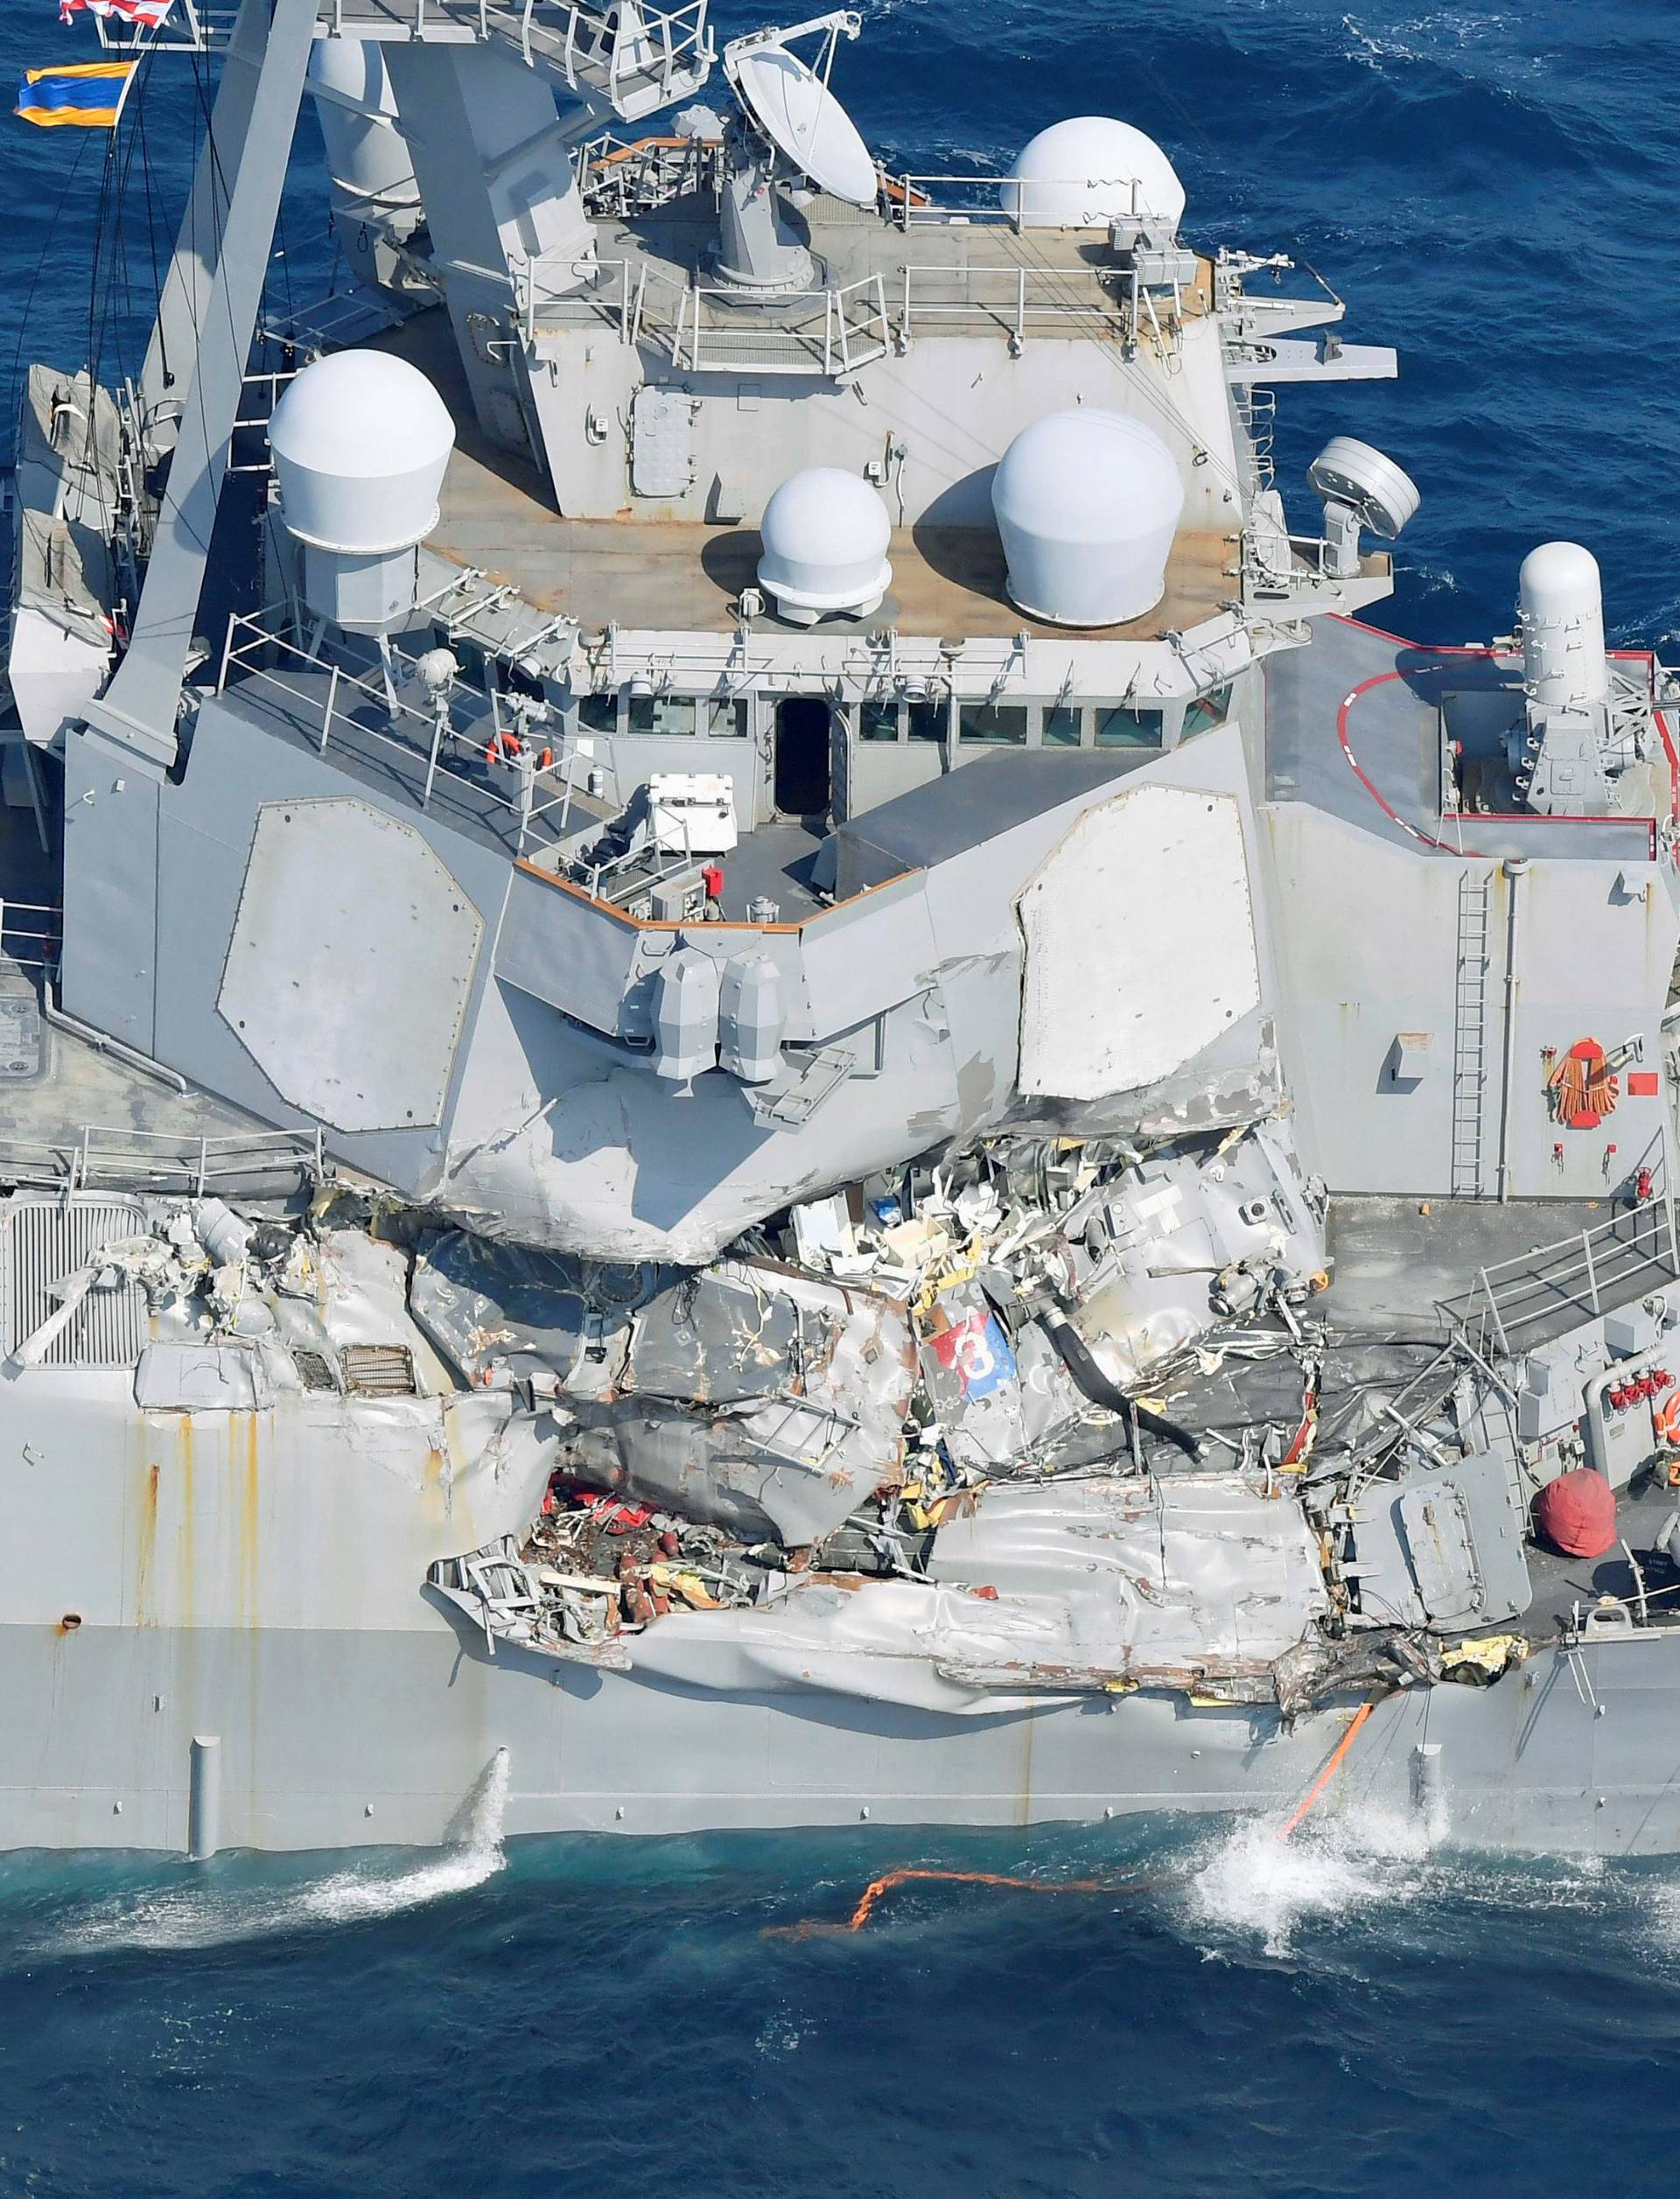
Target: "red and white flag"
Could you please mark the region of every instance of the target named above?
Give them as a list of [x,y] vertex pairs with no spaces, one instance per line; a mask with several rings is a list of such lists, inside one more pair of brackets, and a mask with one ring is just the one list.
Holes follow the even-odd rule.
[[143,28],[161,29],[173,8],[174,0],[60,0],[61,23],[71,24],[78,14],[87,11],[99,17],[112,18]]

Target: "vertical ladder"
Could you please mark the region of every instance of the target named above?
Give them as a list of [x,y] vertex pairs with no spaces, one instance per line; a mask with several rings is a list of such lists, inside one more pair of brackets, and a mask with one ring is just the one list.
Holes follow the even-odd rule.
[[1458,888],[1457,947],[1450,1190],[1454,1197],[1476,1198],[1484,1194],[1482,1150],[1487,1079],[1487,1018],[1492,872],[1466,869],[1460,875]]

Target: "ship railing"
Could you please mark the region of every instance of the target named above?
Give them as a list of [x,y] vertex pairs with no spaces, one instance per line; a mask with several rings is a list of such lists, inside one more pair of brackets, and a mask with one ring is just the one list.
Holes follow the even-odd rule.
[[1270,489],[1275,482],[1275,445],[1278,399],[1275,388],[1254,383],[1236,385],[1233,391],[1235,406],[1246,438],[1251,495]]
[[259,617],[239,613],[229,620],[216,690],[220,694],[234,681],[282,698],[298,716],[324,757],[334,744],[356,754],[370,745],[402,756],[409,769],[398,777],[423,812],[451,788],[458,788],[470,809],[506,813],[516,852],[522,855],[528,842],[557,840],[568,829],[578,747],[555,725],[521,724],[504,697],[454,690],[432,711],[423,711],[397,694],[394,687],[293,641]]
[[1479,1271],[1472,1290],[1444,1308],[1480,1354],[1509,1358],[1636,1298],[1680,1285],[1680,1248],[1671,1185],[1653,1140],[1650,1194],[1614,1212],[1606,1222]]
[[592,216],[621,216],[654,211],[711,186],[718,170],[722,140],[667,136],[649,136],[631,140],[608,131],[585,142],[574,152],[573,164],[580,193]]
[[[556,72],[571,89],[600,93],[626,120],[634,120],[697,89],[709,74],[714,53],[708,26],[709,0],[694,0],[668,10],[557,4],[557,0],[414,0],[420,17],[477,18],[481,35],[500,32],[515,41],[528,64],[542,63]],[[339,8],[357,5],[357,0],[332,0]]]
[[690,846],[687,823],[682,823],[683,846],[680,851],[656,850],[652,867],[646,867],[649,849],[640,844],[606,861],[581,867],[572,874],[592,899],[618,907],[657,891],[681,878],[696,877],[701,858]]
[[0,953],[19,968],[51,970],[57,967],[62,929],[62,910],[58,905],[32,903],[0,896]]
[[[635,120],[700,88],[715,57],[708,25],[709,0],[687,0],[672,9],[589,4],[587,0],[319,0],[318,20],[327,34],[338,38],[408,36],[457,42],[464,36],[512,44],[528,64],[552,71],[573,90],[603,98],[626,120]],[[116,17],[96,17],[102,45],[118,54],[142,51],[202,53],[228,46],[237,18],[238,7],[215,0],[180,0],[162,29],[149,30]]]
[[892,347],[883,278],[872,274],[844,286],[787,294],[750,317],[742,314],[740,293],[720,286],[692,286],[679,294],[676,323],[671,336],[671,358],[678,369],[696,372],[742,370],[839,378],[885,355]]
[[66,1196],[80,1191],[136,1192],[203,1198],[219,1190],[270,1190],[284,1186],[304,1188],[324,1180],[331,1173],[320,1127],[304,1131],[264,1130],[213,1136],[89,1125],[65,1142],[0,1138],[0,1182],[52,1189]]
[[[1034,178],[1024,184],[998,173],[893,172],[882,166],[878,171],[881,207],[896,224],[906,230],[920,226],[999,227],[1020,233],[1032,229],[1034,193],[1086,192],[1106,209],[1089,226],[1106,229],[1112,220],[1128,219],[1149,224],[1158,220],[1142,200],[1138,180],[1131,178]],[[1173,226],[1161,220],[1163,229]]]
[[1126,322],[1116,297],[1094,272],[1085,275],[1030,266],[970,267],[907,262],[893,284],[895,341],[904,347],[921,333],[974,333],[976,322],[984,331],[1003,333],[1018,356],[1030,338],[1116,334]]
[[544,328],[606,321],[626,345],[656,347],[682,373],[734,372],[841,378],[886,354],[892,343],[884,277],[873,273],[843,286],[791,292],[746,307],[740,291],[720,285],[686,285],[628,259],[564,262],[546,265],[540,259],[518,263],[512,270],[515,305],[528,348]]

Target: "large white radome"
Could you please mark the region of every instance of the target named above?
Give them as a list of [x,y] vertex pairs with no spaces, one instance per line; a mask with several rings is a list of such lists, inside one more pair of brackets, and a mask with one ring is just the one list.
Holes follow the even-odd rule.
[[1045,417],[1017,435],[998,466],[993,482],[993,506],[1007,561],[1009,595],[1024,611],[1046,622],[1096,627],[1128,621],[1151,611],[1165,593],[1166,564],[1185,500],[1184,485],[1171,451],[1151,427],[1125,415],[1085,406]]
[[437,523],[439,495],[455,436],[451,415],[429,380],[412,365],[384,353],[351,349],[323,359],[304,368],[287,389],[273,415],[269,432],[286,527],[300,541],[318,548],[360,557],[410,549],[424,540]]
[[1080,116],[1053,125],[1033,137],[1018,156],[999,196],[1005,211],[1016,215],[1024,228],[1093,228],[1132,217],[1148,218],[1175,234],[1186,209],[1186,192],[1169,158],[1158,145],[1135,127],[1112,117]]

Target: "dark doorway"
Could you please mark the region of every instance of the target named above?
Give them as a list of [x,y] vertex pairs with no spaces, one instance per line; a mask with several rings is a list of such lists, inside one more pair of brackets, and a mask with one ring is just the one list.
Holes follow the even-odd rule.
[[806,697],[784,699],[777,708],[774,767],[774,795],[776,810],[785,815],[808,816],[826,812],[831,798],[830,706],[824,698]]

